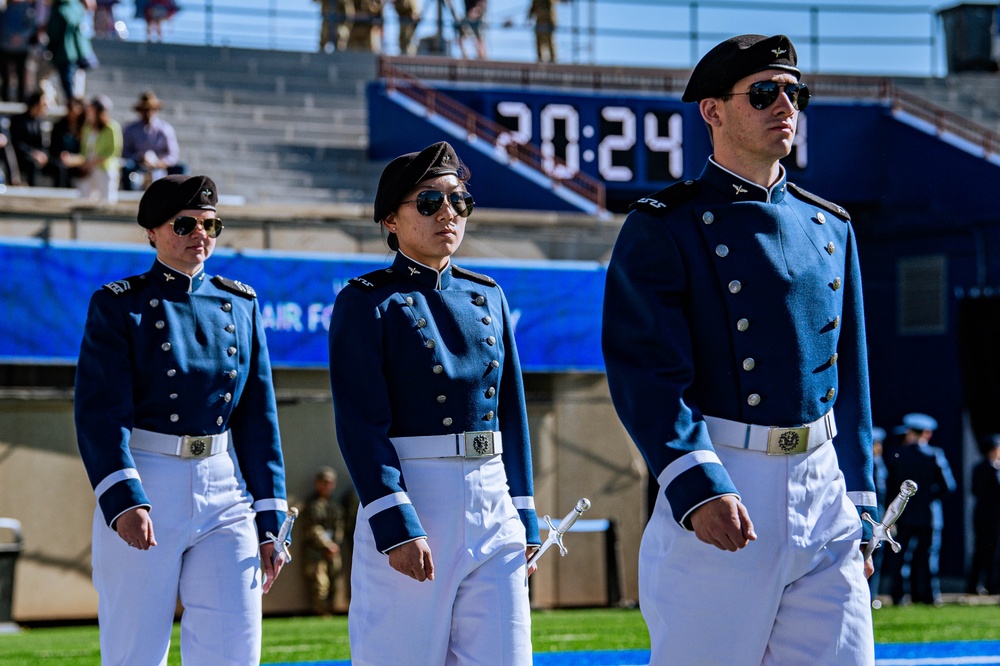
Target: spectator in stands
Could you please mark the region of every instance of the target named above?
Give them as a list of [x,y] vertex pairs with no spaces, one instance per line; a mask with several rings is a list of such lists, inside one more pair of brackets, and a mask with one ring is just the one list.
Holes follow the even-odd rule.
[[162,42],[163,23],[171,18],[181,9],[175,0],[137,0],[136,5],[136,18],[142,18],[146,24],[146,41]]
[[474,40],[477,57],[482,60],[487,58],[487,53],[484,35],[485,29],[484,21],[487,8],[487,0],[465,0],[465,16],[456,26],[460,50],[463,58],[468,58],[466,47],[466,39],[470,37]]
[[187,174],[186,165],[179,163],[179,147],[174,128],[158,114],[163,105],[154,92],[150,90],[141,93],[133,109],[138,113],[139,118],[126,126],[123,131],[123,164],[120,186],[122,190],[144,190],[149,183],[166,175]]
[[81,93],[82,89],[77,91],[77,72],[95,67],[97,63],[90,40],[83,31],[83,24],[89,11],[94,10],[96,0],[53,0],[47,26],[48,46],[52,56],[52,62],[58,73],[65,99],[69,100]]
[[314,479],[314,491],[300,514],[302,528],[300,532],[303,549],[303,571],[309,589],[312,609],[317,616],[330,616],[335,610],[336,586],[343,568],[342,551],[345,523],[343,505],[331,499],[337,485],[337,473],[332,467],[323,467],[318,470]]
[[96,5],[93,19],[94,33],[95,37],[102,39],[111,39],[120,37],[115,27],[114,8],[121,0],[96,0]]
[[321,20],[319,42],[319,52],[329,52],[346,48],[349,28],[349,21],[353,18],[354,0],[313,0],[320,4]]
[[353,3],[353,18],[350,24],[347,49],[354,50],[369,51],[375,53],[381,52],[384,0],[348,0],[349,4]]
[[70,100],[66,105],[66,112],[53,126],[50,137],[50,148],[49,153],[62,169],[60,182],[55,185],[59,187],[73,187],[76,180],[83,175],[79,166],[70,166],[64,162],[64,156],[82,153],[81,143],[83,127],[86,117],[86,102],[81,98],[77,97]]
[[526,559],[540,543],[534,504],[530,446],[523,385],[508,304],[495,280],[455,266],[450,258],[461,245],[474,202],[465,185],[469,175],[449,143],[441,142],[392,160],[381,173],[373,215],[396,254],[391,269],[381,269],[351,280],[337,296],[330,324],[330,374],[338,440],[362,505],[355,533],[349,630],[352,656],[357,664],[531,663],[531,641]]
[[536,49],[538,62],[556,62],[556,51],[554,37],[556,26],[556,19],[555,0],[532,0],[529,8],[528,15],[529,20],[533,21],[536,41]]
[[26,111],[11,118],[10,132],[22,183],[31,186],[37,186],[42,184],[40,179],[42,175],[49,176],[55,185],[62,181],[59,165],[51,159],[43,124],[47,116],[49,108],[49,98],[43,91],[35,91],[28,96]]
[[[35,11],[34,2],[30,0],[7,0],[6,10],[0,10],[0,89],[0,95],[3,101],[11,101],[24,102],[26,98],[27,82],[27,61],[31,44],[37,39],[38,31],[35,21]],[[17,92],[15,97],[11,96],[11,74],[17,78]]]
[[400,55],[413,55],[415,51],[414,37],[417,26],[421,18],[420,8],[418,4],[417,0],[395,0],[394,5],[399,22],[399,27],[398,40]]
[[993,434],[987,438],[982,459],[972,469],[972,493],[975,499],[975,506],[973,514],[973,528],[975,539],[974,552],[967,580],[967,592],[971,594],[1000,594],[1000,512],[1000,434]]
[[166,176],[147,189],[139,202],[137,220],[157,254],[148,272],[106,284],[92,295],[77,365],[75,411],[78,446],[97,500],[92,533],[93,582],[97,590],[102,663],[133,666],[167,663],[175,607],[180,596],[183,610],[180,652],[185,664],[246,666],[261,663],[261,599],[279,575],[285,561],[273,544],[286,513],[285,476],[270,363],[259,303],[254,289],[240,282],[205,273],[223,225],[216,213],[218,194],[214,181],[206,176]]
[[122,153],[122,134],[120,126],[111,116],[112,101],[107,96],[98,96],[93,99],[87,107],[85,123],[82,130],[81,152],[77,154],[64,153],[61,157],[65,164],[79,168],[82,175],[78,182],[82,198],[101,203],[116,203],[118,199],[120,164],[120,157]]

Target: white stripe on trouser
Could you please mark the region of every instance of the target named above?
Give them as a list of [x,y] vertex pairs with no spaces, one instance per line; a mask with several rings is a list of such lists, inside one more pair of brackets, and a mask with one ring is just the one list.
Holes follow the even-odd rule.
[[95,514],[93,537],[93,580],[99,596],[100,641],[103,665],[142,666],[165,665],[178,594],[184,607],[181,638],[181,653],[184,666],[245,666],[259,663],[261,634],[261,598],[257,537],[249,496],[232,452],[203,459],[186,459],[135,450],[132,454],[153,508],[150,514],[157,545],[144,552],[130,547],[105,523],[99,508]]
[[453,458],[402,460],[402,471],[410,497],[427,534],[435,570],[435,580],[418,582],[390,568],[387,556],[377,551],[368,523],[359,519],[355,535],[349,628],[353,666],[411,666],[444,665],[520,666],[531,663],[530,614],[525,569],[525,533],[509,495],[501,457],[485,458]]
[[668,502],[661,491],[641,543],[639,559],[640,606],[650,631],[652,666],[678,663],[679,654],[685,666],[725,664],[729,666],[820,664],[827,666],[867,666],[875,663],[869,596],[859,546],[861,527],[856,510],[847,497],[834,446],[828,443],[806,454],[777,456],[721,446],[715,449],[743,498],[758,538],[734,554],[703,543],[673,520]]

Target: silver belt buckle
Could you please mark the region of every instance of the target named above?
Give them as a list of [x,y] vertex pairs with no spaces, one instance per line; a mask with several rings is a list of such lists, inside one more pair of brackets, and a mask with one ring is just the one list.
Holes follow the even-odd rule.
[[469,458],[482,457],[494,455],[495,451],[494,442],[494,432],[490,431],[473,431],[464,433],[465,443],[465,449],[464,456]]
[[211,455],[212,441],[212,436],[182,436],[181,458],[206,458]]
[[810,430],[809,426],[783,428],[775,427],[769,427],[767,453],[769,455],[788,455],[804,453],[808,450],[808,446]]

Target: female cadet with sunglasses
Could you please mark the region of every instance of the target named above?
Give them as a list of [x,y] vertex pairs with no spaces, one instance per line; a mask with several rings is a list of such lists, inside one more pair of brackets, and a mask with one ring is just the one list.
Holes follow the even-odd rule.
[[809,100],[790,40],[784,36],[741,35],[721,43],[704,56],[692,73],[682,100],[697,103],[712,136],[713,152],[699,179],[682,182],[639,201],[623,225],[609,265],[604,307],[603,345],[609,385],[618,414],[658,480],[660,491],[639,551],[640,604],[651,634],[651,664],[784,664],[865,665],[875,663],[867,575],[872,571],[859,546],[872,535],[859,514],[876,514],[872,464],[870,407],[861,283],[855,237],[845,210],[789,183],[779,160],[789,154],[801,112]]
[[266,593],[284,565],[268,533],[277,534],[287,509],[284,469],[267,346],[255,291],[243,283],[205,273],[204,264],[211,255],[223,223],[216,215],[217,189],[207,176],[169,176],[152,183],[139,202],[138,219],[157,255],[149,272],[106,284],[92,296],[77,368],[75,412],[79,448],[98,501],[93,524],[93,580],[98,593],[102,664],[137,666],[166,664],[177,596],[183,605],[181,651],[184,663],[241,666],[260,663],[262,593]]
[[397,252],[391,266],[351,280],[336,298],[330,329],[330,369],[338,441],[363,506],[355,534],[349,628],[353,664],[391,666],[441,664],[521,665],[531,662],[530,621],[525,560],[540,542],[535,511],[525,399],[510,313],[503,292],[493,279],[453,265],[452,256],[461,244],[474,202],[464,185],[469,175],[450,145],[442,142],[392,160],[380,177],[373,217],[385,230],[389,247]]

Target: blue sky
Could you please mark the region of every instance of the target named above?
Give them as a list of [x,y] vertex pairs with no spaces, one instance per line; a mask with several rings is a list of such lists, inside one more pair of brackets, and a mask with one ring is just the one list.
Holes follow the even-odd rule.
[[[702,36],[694,46],[686,36],[692,29],[691,0],[573,0],[557,4],[560,29],[556,40],[560,63],[689,68],[707,49],[728,36],[741,33],[788,34],[798,47],[801,68],[807,72],[926,76],[944,74],[944,38],[935,12],[960,3],[911,0],[887,0],[879,3],[856,0],[698,0],[697,29]],[[234,45],[302,49],[314,48],[319,4],[313,0],[279,0],[255,0],[189,0],[167,30],[168,39],[203,43],[206,23],[201,7],[214,4],[216,11],[211,24],[216,44],[225,41]],[[489,0],[487,40],[490,58],[523,61],[534,59],[534,38],[525,16],[531,0]],[[435,32],[438,0],[422,0],[425,18],[418,29],[418,38]],[[395,17],[391,8],[386,10],[385,53],[397,53]],[[124,4],[118,8],[119,17],[128,19],[134,38],[142,38],[142,23],[131,19],[131,7]],[[268,10],[278,17],[276,32],[263,27]],[[463,13],[465,0],[450,0],[459,14]],[[808,40],[815,31],[821,45],[812,48]]]

